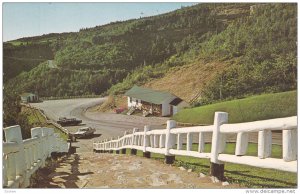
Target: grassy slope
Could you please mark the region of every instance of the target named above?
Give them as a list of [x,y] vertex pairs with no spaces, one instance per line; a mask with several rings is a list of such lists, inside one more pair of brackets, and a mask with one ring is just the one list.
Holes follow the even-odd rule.
[[22,112],[27,115],[27,118],[29,122],[29,124],[33,126],[34,127],[46,127],[53,128],[55,133],[61,134],[60,135],[61,137],[66,140],[68,139],[67,135],[61,132],[60,129],[56,128],[54,125],[50,124],[47,123],[45,119],[40,113],[40,112],[34,109],[31,109],[26,107],[22,107]]
[[200,107],[185,109],[180,112],[174,116],[174,119],[180,122],[194,123],[199,124],[212,124],[214,117],[214,112],[219,111],[223,111],[229,113],[229,123],[249,122],[250,121],[269,119],[276,118],[292,116],[297,115],[297,95],[296,91],[291,91],[289,92],[278,93],[272,94],[267,94],[256,96],[251,97],[243,99],[228,101]]

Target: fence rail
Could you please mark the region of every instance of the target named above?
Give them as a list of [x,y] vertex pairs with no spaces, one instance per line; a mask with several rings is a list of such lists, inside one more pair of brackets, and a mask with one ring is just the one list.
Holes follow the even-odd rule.
[[31,129],[31,138],[23,140],[20,126],[17,125],[5,128],[4,129],[6,141],[3,144],[3,184],[2,182],[4,188],[24,188],[30,186],[30,178],[33,173],[39,168],[45,166],[45,162],[47,158],[51,156],[51,153],[57,152],[62,153],[68,152],[69,146],[67,142],[61,138],[59,134],[56,134],[52,128],[47,128],[37,127]]
[[[234,124],[227,124],[228,120],[228,113],[222,112],[216,112],[213,125],[207,126],[203,126],[176,128],[176,122],[171,120],[167,121],[167,128],[163,130],[150,130],[150,126],[145,126],[143,132],[139,132],[135,127],[132,134],[125,132],[124,136],[113,139],[93,143],[93,148],[95,152],[104,152],[113,150],[126,152],[126,148],[132,149],[132,153],[136,153],[136,149],[143,151],[144,155],[149,157],[151,152],[154,153],[164,154],[166,158],[166,162],[172,162],[176,155],[197,157],[198,158],[209,158],[211,162],[211,174],[221,179],[224,178],[224,162],[243,164],[258,167],[275,169],[292,172],[297,172],[297,116],[290,117],[251,122]],[[272,131],[277,130],[282,131],[282,147],[283,153],[282,158],[271,158],[272,144]],[[250,132],[258,132],[258,152],[257,156],[246,156],[247,152]],[[235,154],[224,154],[227,134],[236,134],[235,149]],[[204,138],[208,133],[212,133],[211,144],[211,148],[210,152],[204,152],[204,148],[207,143]],[[196,133],[198,147],[197,151],[192,151],[193,137]],[[184,139],[187,147],[183,150],[183,143]]]

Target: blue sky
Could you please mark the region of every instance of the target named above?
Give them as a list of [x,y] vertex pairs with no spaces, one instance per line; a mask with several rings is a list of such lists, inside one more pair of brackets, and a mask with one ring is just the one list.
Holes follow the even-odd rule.
[[3,3],[3,41],[13,40],[19,38],[39,35],[51,33],[70,32],[74,32],[79,31],[80,28],[92,27],[109,23],[115,21],[122,21],[134,18],[156,15],[178,9],[182,6],[189,6],[197,3],[185,3],[181,2],[171,3],[157,3],[151,2],[153,3]]

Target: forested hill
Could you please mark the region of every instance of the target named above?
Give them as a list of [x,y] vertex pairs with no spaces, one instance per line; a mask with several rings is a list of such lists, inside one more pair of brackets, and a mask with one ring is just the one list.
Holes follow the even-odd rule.
[[[221,75],[223,91],[221,98],[240,96],[249,89],[256,89],[253,93],[268,92],[292,89],[296,87],[296,60],[297,4],[210,4],[204,3],[189,7],[165,14],[156,16],[114,23],[81,30],[76,33],[52,34],[36,37],[25,38],[9,42],[4,44],[4,61],[5,89],[19,93],[27,91],[38,92],[40,96],[54,96],[100,94],[108,91],[112,93],[119,93],[129,88],[134,84],[144,84],[150,80],[156,79],[164,76],[171,68],[201,61],[200,65],[213,61],[227,62],[218,75],[212,77],[203,89],[203,97],[213,100],[219,100],[219,80]],[[38,59],[54,60],[56,67],[49,67],[48,62],[38,63]],[[282,72],[280,77],[282,81],[276,80],[277,72]],[[13,65],[18,66],[20,71],[13,72]],[[36,59],[35,63],[28,63],[29,58]],[[27,53],[26,57],[22,57],[22,52]],[[270,76],[275,78],[267,80]],[[212,73],[216,70],[211,68]]]

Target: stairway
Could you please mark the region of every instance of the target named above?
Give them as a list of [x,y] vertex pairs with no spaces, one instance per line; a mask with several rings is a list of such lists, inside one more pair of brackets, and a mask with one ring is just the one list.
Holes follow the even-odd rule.
[[127,115],[130,115],[134,113],[135,112],[135,108],[133,107],[132,107],[128,110]]

